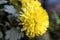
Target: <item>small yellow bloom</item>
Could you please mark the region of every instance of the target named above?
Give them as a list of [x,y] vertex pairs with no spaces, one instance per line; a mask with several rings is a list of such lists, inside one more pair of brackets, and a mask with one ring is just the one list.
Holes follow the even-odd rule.
[[[22,8],[21,9],[25,12],[21,15],[20,15],[19,19],[24,23],[23,28],[22,27],[21,31],[26,31],[26,35],[31,38],[31,37],[40,36],[38,35],[43,35],[46,31],[48,27],[49,23],[49,20],[47,12],[42,8],[41,3],[37,2],[39,1],[30,0],[24,1],[26,0],[20,0],[23,4],[22,3]],[[25,3],[24,4],[24,2],[25,2]]]
[[[30,38],[34,38],[33,37],[42,35],[46,32],[49,25],[49,18],[47,12],[42,8],[41,3],[37,0],[19,0],[22,4],[21,10],[22,8],[23,11],[21,15],[20,13],[20,17],[18,19],[24,23],[23,28],[22,27],[21,31],[25,31],[27,36]],[[21,12],[21,11],[20,10],[20,12]]]

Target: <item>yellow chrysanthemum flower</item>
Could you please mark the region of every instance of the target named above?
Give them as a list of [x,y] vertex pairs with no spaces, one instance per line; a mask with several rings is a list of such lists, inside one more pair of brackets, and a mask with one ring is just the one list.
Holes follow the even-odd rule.
[[[27,36],[30,38],[34,38],[32,37],[43,35],[46,31],[48,27],[49,23],[49,18],[47,12],[42,8],[41,3],[37,0],[18,0],[22,3],[22,7],[20,8],[24,11],[19,15],[21,16],[17,19],[21,19],[19,20],[22,21],[24,24],[21,30],[21,31],[25,31]],[[20,10],[20,12],[21,12],[21,11]]]

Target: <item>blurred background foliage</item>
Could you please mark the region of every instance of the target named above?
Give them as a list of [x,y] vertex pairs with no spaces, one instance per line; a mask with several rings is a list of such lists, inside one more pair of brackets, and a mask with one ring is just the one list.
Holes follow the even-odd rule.
[[[49,17],[50,24],[47,32],[42,36],[33,38],[34,39],[30,39],[27,37],[26,36],[23,31],[22,33],[20,30],[21,28],[18,26],[17,25],[18,22],[20,22],[18,19],[19,13],[15,8],[13,5],[9,4],[9,0],[0,0],[0,40],[60,40],[60,0],[38,0],[41,1],[42,5],[43,8],[47,10]],[[22,26],[22,25],[21,24],[21,26]]]

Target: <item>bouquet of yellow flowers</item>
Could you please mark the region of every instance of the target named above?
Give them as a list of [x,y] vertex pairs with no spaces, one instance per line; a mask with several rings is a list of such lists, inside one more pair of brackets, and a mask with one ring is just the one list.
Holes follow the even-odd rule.
[[[41,3],[37,0],[10,0],[10,3],[14,5],[15,5],[15,6],[20,13],[20,16],[18,18],[22,23],[19,23],[19,25],[23,23],[23,26],[21,30],[21,31],[25,31],[26,35],[30,38],[32,38],[36,36],[40,36],[44,34],[46,32],[49,25],[49,18],[47,13],[43,8],[41,5]],[[20,5],[19,6],[19,4],[20,4]],[[21,12],[21,10],[22,10],[22,11]]]

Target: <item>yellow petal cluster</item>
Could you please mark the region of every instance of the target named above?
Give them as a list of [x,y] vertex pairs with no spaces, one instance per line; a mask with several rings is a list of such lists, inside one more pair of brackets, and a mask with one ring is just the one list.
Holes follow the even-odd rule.
[[[49,25],[49,18],[47,13],[43,8],[41,5],[41,3],[37,0],[18,0],[22,3],[22,7],[20,8],[24,11],[20,14],[20,17],[18,19],[24,23],[23,27],[22,27],[21,31],[25,31],[27,36],[30,38],[34,38],[33,37],[42,35],[46,32]],[[21,11],[20,10],[20,12],[21,12]]]

